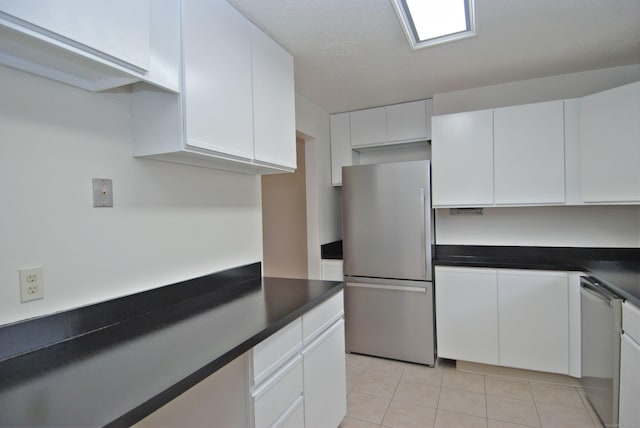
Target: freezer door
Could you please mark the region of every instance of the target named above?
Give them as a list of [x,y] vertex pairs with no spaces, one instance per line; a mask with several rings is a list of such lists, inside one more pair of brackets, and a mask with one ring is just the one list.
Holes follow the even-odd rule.
[[345,275],[355,276],[420,280],[431,280],[431,220],[429,172],[429,161],[412,161],[405,162],[343,167],[343,235],[344,269]]
[[431,282],[402,281],[394,282],[374,279],[352,278],[345,278],[345,309],[346,351],[425,364],[433,366],[435,361],[434,350],[433,289]]

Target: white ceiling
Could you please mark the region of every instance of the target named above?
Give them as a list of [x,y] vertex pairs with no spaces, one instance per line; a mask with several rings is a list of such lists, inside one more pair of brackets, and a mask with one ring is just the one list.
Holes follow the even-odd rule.
[[640,0],[476,0],[477,36],[467,39],[414,51],[410,49],[390,0],[227,0],[295,56],[295,90],[332,113],[431,97],[435,93],[601,68],[640,63]]

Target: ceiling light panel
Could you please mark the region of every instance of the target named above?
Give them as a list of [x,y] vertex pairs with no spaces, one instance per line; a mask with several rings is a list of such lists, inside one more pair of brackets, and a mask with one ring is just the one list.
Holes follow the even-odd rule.
[[402,25],[404,31],[413,49],[415,49],[469,37],[475,35],[475,21],[474,0],[391,0]]

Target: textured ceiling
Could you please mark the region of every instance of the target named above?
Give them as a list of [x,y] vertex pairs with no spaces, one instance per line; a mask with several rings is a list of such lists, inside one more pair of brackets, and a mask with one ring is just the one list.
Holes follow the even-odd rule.
[[411,50],[389,0],[227,0],[295,56],[295,90],[332,113],[430,97],[435,93],[601,68],[640,63],[640,0],[476,0],[476,37],[414,51]]

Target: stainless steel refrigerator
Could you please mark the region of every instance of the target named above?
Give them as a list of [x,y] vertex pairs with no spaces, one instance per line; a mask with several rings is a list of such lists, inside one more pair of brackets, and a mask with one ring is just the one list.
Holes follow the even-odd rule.
[[343,249],[344,255],[346,351],[432,365],[435,361],[432,268],[431,252],[432,234],[430,195],[430,161],[401,162],[343,167],[343,194]]

